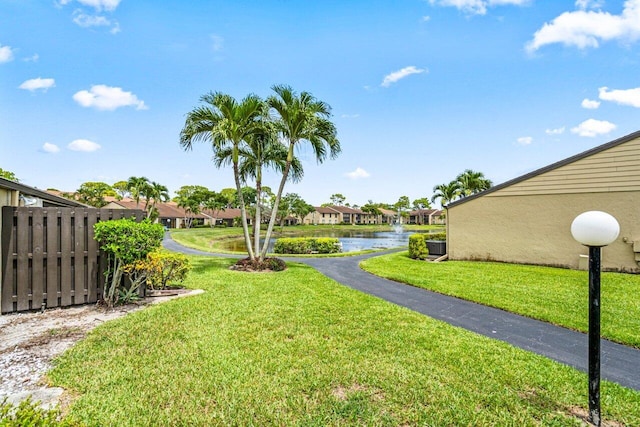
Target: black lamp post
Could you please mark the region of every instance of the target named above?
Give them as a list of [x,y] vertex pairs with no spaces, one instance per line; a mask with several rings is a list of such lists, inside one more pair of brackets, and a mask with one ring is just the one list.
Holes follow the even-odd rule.
[[608,213],[597,211],[588,211],[577,216],[571,226],[571,232],[574,238],[582,244],[589,247],[589,314],[588,357],[589,393],[589,420],[596,426],[601,426],[600,405],[600,282],[601,258],[601,247],[609,245],[618,237],[620,229],[617,220]]

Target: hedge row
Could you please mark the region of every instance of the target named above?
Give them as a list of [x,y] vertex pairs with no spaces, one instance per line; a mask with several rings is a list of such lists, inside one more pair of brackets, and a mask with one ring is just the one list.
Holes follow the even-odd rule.
[[341,246],[339,240],[336,238],[324,238],[303,237],[299,238],[281,238],[276,241],[274,248],[274,252],[280,254],[310,254],[314,253],[327,254],[341,252]]

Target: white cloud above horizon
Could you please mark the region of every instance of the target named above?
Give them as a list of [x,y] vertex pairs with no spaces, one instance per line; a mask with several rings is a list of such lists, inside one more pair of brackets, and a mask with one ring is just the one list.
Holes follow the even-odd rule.
[[530,3],[530,0],[429,0],[429,4],[445,7],[454,7],[463,12],[469,14],[485,15],[489,7],[503,6],[507,5],[522,6]]
[[211,44],[213,52],[218,52],[223,50],[224,46],[224,38],[218,35],[214,34],[210,35]]
[[577,126],[571,129],[571,132],[580,136],[585,137],[593,137],[606,134],[616,129],[616,125],[608,121],[604,120],[589,119],[584,121]]
[[565,127],[563,126],[559,128],[550,129],[546,129],[545,132],[548,135],[559,135],[564,133],[565,131]]
[[13,50],[10,46],[0,44],[0,63],[3,63],[12,61],[14,57]]
[[[113,11],[117,8],[121,1],[122,0],[75,0],[79,3],[85,6],[91,7],[98,11],[103,11],[101,10],[109,11]],[[73,0],[59,0],[58,4],[62,6],[69,4],[73,2]]]
[[599,101],[595,100],[591,100],[587,98],[583,99],[583,100],[581,104],[582,108],[589,109],[598,109],[601,103]]
[[533,138],[529,136],[524,136],[526,137],[521,137],[517,138],[517,143],[524,146],[529,145],[533,142]]
[[392,72],[384,77],[383,82],[382,80],[381,86],[385,87],[389,87],[391,84],[396,82],[413,74],[419,74],[423,73],[428,72],[428,70],[415,67],[416,66],[408,66],[399,70]]
[[615,40],[630,42],[640,39],[640,0],[626,0],[621,15],[615,15],[599,10],[587,10],[588,7],[598,7],[599,2],[587,1],[577,1],[576,6],[580,9],[572,12],[564,12],[549,23],[545,23],[539,30],[535,32],[533,38],[526,46],[526,50],[531,53],[546,45],[560,43],[566,46],[573,46],[581,49],[599,47],[600,42]]
[[640,87],[631,89],[621,90],[610,90],[606,87],[600,87],[599,90],[599,98],[606,101],[611,101],[621,105],[631,106],[636,108],[640,108]]
[[76,139],[67,145],[68,149],[73,151],[88,152],[93,152],[98,150],[102,147],[98,143],[85,139]]
[[131,92],[124,91],[119,87],[112,87],[104,85],[93,85],[89,91],[83,90],[78,92],[73,95],[73,99],[81,106],[89,108],[95,108],[99,110],[103,110],[112,111],[118,108],[130,106],[135,107],[136,110],[144,110],[148,109],[144,102]]
[[18,88],[26,90],[33,92],[37,90],[41,90],[45,92],[50,88],[55,86],[55,80],[52,78],[43,78],[37,77],[39,78],[30,79],[23,82]]
[[369,173],[364,169],[360,167],[357,167],[354,171],[346,173],[347,174],[344,175],[353,180],[366,178],[370,177],[370,173]]
[[51,153],[57,153],[61,150],[60,149],[57,145],[47,142],[45,142],[42,147],[42,149],[44,152]]
[[79,26],[84,28],[97,27],[109,27],[112,34],[116,34],[120,31],[120,27],[118,22],[110,19],[105,16],[101,15],[95,15],[87,14],[80,10],[76,10],[73,14],[73,22]]

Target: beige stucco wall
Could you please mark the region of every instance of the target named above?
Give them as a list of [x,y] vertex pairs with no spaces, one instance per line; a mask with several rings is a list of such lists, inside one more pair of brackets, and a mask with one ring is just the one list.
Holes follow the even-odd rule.
[[451,207],[448,212],[448,252],[451,260],[488,260],[579,268],[580,255],[588,255],[588,249],[575,241],[570,232],[571,223],[576,216],[585,211],[598,210],[608,212],[618,220],[621,230],[618,239],[608,247],[603,248],[602,263],[604,269],[624,271],[640,272],[633,250],[633,241],[640,242],[640,191],[563,194],[549,194],[501,197],[482,197]]

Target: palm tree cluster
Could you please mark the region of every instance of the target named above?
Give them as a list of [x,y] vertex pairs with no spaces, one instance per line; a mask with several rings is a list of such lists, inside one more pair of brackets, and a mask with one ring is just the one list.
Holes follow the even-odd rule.
[[[286,182],[300,180],[303,175],[302,164],[295,155],[296,148],[303,144],[309,144],[319,164],[328,157],[335,158],[341,150],[335,126],[329,119],[331,112],[330,106],[307,92],[296,93],[290,86],[277,85],[272,87],[274,94],[266,99],[251,94],[239,101],[227,94],[216,92],[205,94],[200,99],[203,105],[195,108],[187,114],[184,126],[180,133],[180,145],[186,150],[192,150],[194,142],[205,142],[212,145],[215,167],[231,166],[237,191],[245,242],[250,260],[262,262],[266,256],[268,245],[278,213],[278,208]],[[261,215],[260,203],[256,203],[253,243],[250,236],[247,218],[247,208],[241,186],[251,180],[255,182],[257,195],[262,194],[262,173],[265,168],[269,168],[281,174],[281,178],[272,208],[264,241],[261,247],[260,232]]]
[[154,219],[158,217],[157,202],[166,202],[170,199],[168,189],[166,186],[150,180],[145,177],[138,177],[132,176],[126,181],[122,181],[114,184],[113,187],[118,192],[121,197],[128,195],[136,202],[136,208],[139,208],[141,198],[145,201],[145,210],[149,219]]
[[454,180],[448,183],[436,185],[433,189],[434,193],[431,200],[433,202],[439,199],[442,206],[445,207],[450,203],[460,198],[464,198],[488,189],[492,187],[492,181],[486,178],[483,173],[467,169],[456,177]]

